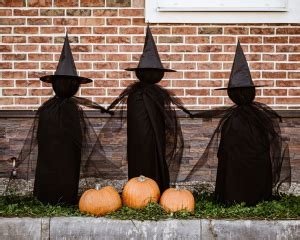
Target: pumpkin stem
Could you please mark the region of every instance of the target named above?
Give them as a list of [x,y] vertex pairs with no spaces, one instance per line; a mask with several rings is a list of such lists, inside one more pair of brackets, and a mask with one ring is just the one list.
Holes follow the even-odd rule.
[[100,184],[96,184],[95,187],[96,190],[100,190]]
[[141,175],[140,175],[138,179],[140,183],[141,182],[144,182],[145,180],[145,176]]

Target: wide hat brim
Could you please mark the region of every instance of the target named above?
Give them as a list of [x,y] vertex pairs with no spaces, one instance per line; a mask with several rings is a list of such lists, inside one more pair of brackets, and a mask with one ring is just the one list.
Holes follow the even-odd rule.
[[172,69],[158,68],[127,68],[124,70],[129,71],[134,71],[140,69],[140,70],[147,69],[154,69],[161,70],[165,72],[175,72],[177,71]]
[[233,87],[219,88],[213,90],[226,90],[230,89],[243,88],[248,88],[253,87],[257,88],[262,87],[267,87],[267,85],[255,85],[251,86],[241,86]]
[[64,75],[45,75],[47,76],[40,77],[40,80],[47,83],[51,83],[54,81],[52,80],[58,79],[63,77],[71,79],[75,79],[79,80],[80,84],[84,84],[92,82],[92,80],[88,78],[78,76]]

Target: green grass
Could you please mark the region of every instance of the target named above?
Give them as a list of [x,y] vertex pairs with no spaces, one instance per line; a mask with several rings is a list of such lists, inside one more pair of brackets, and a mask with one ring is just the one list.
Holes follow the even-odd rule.
[[[224,218],[229,219],[300,219],[300,196],[287,195],[283,195],[276,200],[260,203],[253,207],[248,207],[242,204],[239,204],[228,207],[215,203],[212,193],[203,193],[195,196],[196,202],[195,213],[190,213],[183,211],[171,214],[167,213],[157,204],[149,204],[146,208],[137,210],[126,207],[123,207],[119,210],[106,216],[107,218],[127,220],[125,219],[148,220],[161,220],[173,218],[176,219],[196,219],[194,218],[220,219]],[[84,214],[80,213],[77,206],[69,206],[57,205],[53,206],[49,205],[44,205],[33,197],[31,196],[0,196],[0,216],[5,217],[19,217],[28,216],[32,217],[53,216],[89,216]]]

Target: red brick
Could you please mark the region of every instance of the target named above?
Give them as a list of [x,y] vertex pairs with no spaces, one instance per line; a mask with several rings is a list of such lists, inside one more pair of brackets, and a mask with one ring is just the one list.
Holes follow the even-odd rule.
[[195,27],[173,27],[172,30],[172,34],[187,35],[196,35],[197,31],[197,28]]
[[20,63],[15,63],[14,66],[15,69],[37,69],[39,68],[39,64],[38,63],[28,62],[22,62]]
[[245,54],[247,61],[260,61],[261,59],[261,55],[259,54]]
[[65,13],[64,9],[40,9],[40,15],[43,16],[64,16],[65,14]]
[[103,69],[118,69],[118,63],[116,62],[101,62],[97,63],[94,63],[94,69],[102,70]]
[[51,43],[52,41],[52,37],[43,37],[36,36],[32,37],[28,37],[28,42],[31,43]]
[[291,79],[300,79],[300,72],[288,72],[288,78]]
[[131,5],[131,0],[106,0],[106,7],[130,7]]
[[102,36],[84,36],[80,37],[80,42],[83,43],[103,43],[105,42],[105,38]]
[[18,60],[18,61],[22,60],[26,60],[26,54],[3,54],[2,56],[2,60],[11,61],[13,61]]
[[[40,87],[41,85],[41,81],[39,80],[16,80],[16,86],[19,87]],[[47,74],[44,73],[39,76],[37,77],[40,77]]]
[[209,57],[209,55],[207,54],[185,54],[184,57],[184,61],[208,61]]
[[286,73],[284,72],[268,72],[264,71],[263,73],[262,71],[262,78],[265,78],[278,79],[286,78]]
[[6,98],[2,97],[1,99],[0,97],[0,104],[3,105],[12,105],[13,103],[13,98]]
[[93,10],[93,16],[98,16],[102,17],[107,16],[117,16],[118,14],[118,10],[116,9],[97,9]]
[[6,9],[0,9],[0,16],[12,16],[12,10]]
[[241,44],[252,43],[250,44],[255,43],[262,43],[262,37],[248,36],[244,36],[246,37],[239,37],[239,39],[241,43]]
[[[137,43],[144,44],[145,38],[144,36],[135,36],[133,37],[132,38],[132,43]],[[154,36],[155,42],[157,42],[156,38]]]
[[190,45],[174,45],[176,46],[172,46],[171,49],[172,52],[196,52],[196,46]]
[[275,32],[274,28],[260,28],[256,27],[258,28],[250,28],[250,34],[259,35],[271,35],[275,33]]
[[38,52],[39,50],[39,46],[37,45],[14,45],[14,51],[17,52]]
[[8,34],[12,33],[12,28],[10,27],[0,27],[0,34]]
[[300,96],[300,89],[289,89],[289,96]]
[[300,52],[300,46],[296,45],[277,45],[276,48],[276,52],[290,52],[288,53],[296,52]]
[[209,73],[207,72],[185,72],[184,74],[184,78],[189,79],[204,79],[209,77]]
[[2,38],[2,42],[5,43],[24,43],[26,42],[26,38],[23,36],[3,36]]
[[152,34],[171,34],[171,28],[169,27],[152,27],[151,30]]
[[105,73],[101,71],[102,72],[94,71],[81,71],[80,73],[80,77],[81,76],[93,79],[99,78],[103,78],[105,77]]
[[29,91],[29,95],[32,96],[48,96],[52,95],[53,91],[53,89],[52,88],[49,88],[45,89],[30,89]]
[[80,2],[80,6],[83,7],[104,7],[105,5],[105,1],[103,0],[81,0]]
[[0,25],[24,25],[26,23],[26,19],[24,18],[0,18]]
[[198,69],[201,70],[220,70],[222,68],[222,64],[220,63],[213,63],[209,62],[207,63],[198,63],[197,66],[198,64]]
[[106,43],[118,43],[120,44],[125,43],[130,43],[130,37],[120,36],[107,36],[106,39]]
[[196,87],[197,81],[195,80],[174,80],[173,82],[173,86],[176,87]]
[[276,86],[279,87],[299,87],[300,85],[300,81],[298,80],[280,80],[276,81]]
[[14,16],[38,16],[38,10],[36,9],[31,9],[29,10],[25,9],[27,10],[21,9],[15,9],[14,12]]
[[52,23],[52,19],[50,18],[28,18],[27,21],[28,25],[51,25]]
[[0,52],[12,52],[12,46],[6,45],[0,45]]
[[194,44],[198,44],[209,43],[209,37],[199,36],[190,36],[185,38],[185,43]]
[[52,0],[28,0],[28,6],[31,7],[51,7],[52,5]]
[[276,34],[279,34],[277,35],[282,34],[287,35],[300,34],[300,28],[293,27],[291,28],[279,28],[276,30]]
[[39,98],[34,98],[30,97],[26,98],[21,97],[19,98],[15,98],[15,104],[20,105],[30,105],[39,104]]
[[144,9],[136,9],[132,8],[130,9],[120,9],[119,12],[119,16],[144,16]]
[[183,37],[177,36],[159,36],[159,43],[183,43]]
[[0,80],[0,87],[13,87],[14,85],[14,81],[12,80]]
[[0,69],[12,69],[12,63],[6,62],[0,62]]
[[[54,6],[59,7],[77,7],[78,5],[78,0],[54,0]],[[84,0],[80,0],[82,1]]]
[[224,72],[211,72],[211,78],[214,79],[229,79],[230,75],[230,72],[228,71]]
[[95,34],[117,34],[118,32],[118,28],[116,27],[97,27],[93,28],[94,35]]
[[[164,75],[164,79],[172,79],[170,80],[178,79],[182,79],[183,77],[183,72],[166,72]],[[169,82],[168,80],[166,84],[170,83]],[[167,86],[169,86],[168,84]]]
[[288,98],[284,97],[286,98],[276,98],[276,104],[299,104],[300,102],[300,98],[298,97],[297,99],[296,97]]
[[140,34],[144,34],[144,28],[142,27],[129,27],[123,28],[125,27],[120,27],[119,29],[119,33],[122,34],[133,34],[135,35]]
[[25,89],[19,89],[13,88],[15,89],[3,89],[2,91],[2,95],[5,96],[25,96],[27,94],[27,90]]
[[253,62],[255,63],[251,63],[249,64],[251,69],[256,70],[270,70],[274,69],[274,64],[269,62]]
[[223,44],[236,44],[236,37],[222,36],[212,36],[211,38],[212,43]]
[[200,45],[202,46],[198,46],[198,52],[222,52],[222,46],[218,45]]
[[95,87],[118,87],[119,83],[119,81],[117,80],[95,80],[94,83]]
[[[165,53],[161,54],[160,53],[160,57],[162,61],[182,61],[183,57],[183,55],[181,54],[173,54],[175,53],[167,54],[163,54]],[[139,57],[137,60],[139,60],[140,56]]]
[[209,95],[209,90],[207,89],[186,89],[185,92],[186,96],[205,96]]
[[291,37],[290,35],[289,39],[289,43],[300,43],[300,37]]
[[263,56],[263,60],[266,61],[286,61],[287,57],[287,55],[283,54],[264,54]]
[[0,7],[22,7],[24,6],[25,8],[26,4],[25,0],[3,0],[1,1],[0,2]]
[[106,60],[109,61],[129,61],[130,59],[130,55],[128,54],[106,54]]
[[81,60],[84,61],[104,61],[105,59],[105,55],[103,54],[82,54],[81,56]]
[[279,43],[288,43],[288,37],[264,37],[264,43],[276,43],[274,44]]
[[276,65],[276,69],[281,70],[300,70],[300,63],[277,63]]
[[251,45],[250,47],[250,51],[253,52],[274,52],[274,46],[272,45]]
[[210,56],[210,60],[213,61],[233,61],[234,57],[234,55],[232,54],[211,54]]
[[249,28],[241,27],[225,27],[224,30],[224,34],[235,35],[245,35],[249,34]]
[[287,96],[287,90],[285,89],[263,89],[263,95],[266,96]]
[[198,34],[212,35],[213,34],[222,34],[223,32],[223,28],[221,27],[200,27],[198,30]]
[[203,104],[207,105],[211,104],[213,105],[218,104],[222,104],[222,99],[218,97],[202,97],[198,99],[198,104]]
[[52,34],[61,33],[65,33],[65,28],[63,27],[42,27],[40,28],[41,34]]
[[15,27],[14,29],[14,33],[17,34],[38,34],[39,29],[37,28],[39,27]]
[[118,26],[123,25],[130,25],[131,23],[131,19],[129,18],[107,18],[106,20],[106,24],[109,25],[114,25]]
[[[76,18],[54,18],[53,21],[54,25],[70,25],[75,26],[73,25],[78,25],[78,19]],[[82,20],[87,20],[90,18],[82,18],[84,19],[79,19]]]
[[143,46],[139,45],[128,45],[122,46],[121,44],[120,48],[120,52],[137,52],[139,53],[143,51]]
[[106,77],[108,79],[126,79],[130,78],[131,74],[130,72],[126,71],[110,71],[112,72],[107,72]]
[[[54,43],[56,43],[63,44],[65,40],[65,38],[62,34],[61,37],[54,37]],[[79,38],[76,36],[70,36],[69,34],[68,38],[69,36],[69,42],[72,43],[79,43]]]
[[103,88],[81,88],[81,95],[86,96],[98,96],[105,95],[105,89]]
[[182,63],[172,63],[172,69],[179,70],[196,70],[196,63],[188,63],[184,62]]
[[28,54],[28,60],[31,61],[53,61],[53,54],[43,54],[39,53],[37,54]]
[[81,18],[80,21],[80,25],[85,26],[95,26],[104,25],[104,18]]
[[68,27],[67,30],[69,34],[91,34],[92,32],[92,28],[84,27]]
[[24,79],[26,76],[26,72],[8,71],[7,72],[5,71],[3,72],[2,73],[2,79]]
[[94,47],[93,47],[95,52],[117,52],[118,50],[118,46],[112,45],[94,45]]

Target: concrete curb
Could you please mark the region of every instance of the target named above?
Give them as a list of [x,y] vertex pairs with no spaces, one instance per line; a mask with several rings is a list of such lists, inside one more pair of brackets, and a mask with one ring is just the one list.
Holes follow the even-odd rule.
[[221,239],[232,240],[251,240],[255,239],[266,240],[300,239],[300,220],[259,221],[255,220],[208,220],[204,219],[192,220],[178,220],[154,221],[114,220],[103,218],[81,217],[55,217],[51,218],[0,218],[0,239],[3,240],[40,239],[44,240],[49,239],[72,239],[76,240],[101,239],[107,240],[130,239],[161,239],[165,240],[170,239],[180,239],[184,240],[193,239],[217,240]]

